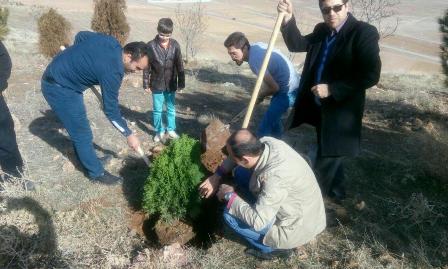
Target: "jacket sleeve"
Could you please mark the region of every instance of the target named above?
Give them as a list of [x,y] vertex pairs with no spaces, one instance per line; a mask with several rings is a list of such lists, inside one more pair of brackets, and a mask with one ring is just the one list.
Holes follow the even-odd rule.
[[251,206],[239,197],[236,197],[229,209],[229,213],[234,216],[243,221],[255,230],[259,231],[265,228],[275,220],[278,211],[282,203],[288,194],[287,189],[279,184],[279,180],[277,176],[273,176],[264,181],[261,191],[255,204]]
[[6,49],[1,41],[0,42],[0,92],[1,92],[7,88],[8,86],[7,80],[9,79],[11,72],[12,65],[10,56],[9,55]]
[[104,109],[105,114],[117,130],[125,136],[129,136],[132,132],[128,127],[125,120],[122,117],[120,112],[119,107],[118,97],[122,79],[123,75],[118,72],[110,72],[112,73],[105,72],[99,81],[102,90],[102,94]]
[[150,77],[151,69],[149,64],[148,68],[143,70],[143,89],[147,89],[150,88]]
[[185,75],[182,56],[180,45],[178,44],[177,46],[175,58],[175,63],[178,74],[178,88],[182,89],[185,88]]
[[297,26],[296,21],[294,15],[287,24],[281,27],[281,30],[284,41],[289,51],[294,52],[306,52],[309,44],[309,40],[312,34],[306,35],[308,36],[303,36]]
[[353,59],[355,59],[353,70],[353,75],[344,80],[336,80],[329,84],[329,90],[333,98],[337,101],[341,101],[352,95],[355,91],[364,90],[373,86],[378,83],[380,77],[381,67],[381,62],[379,54],[379,35],[377,30],[374,26],[363,24],[367,26],[358,32],[357,40],[354,44],[353,51],[354,54]]

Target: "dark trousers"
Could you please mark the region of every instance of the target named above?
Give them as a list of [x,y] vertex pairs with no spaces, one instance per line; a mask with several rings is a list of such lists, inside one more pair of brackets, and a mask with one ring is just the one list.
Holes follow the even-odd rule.
[[309,156],[311,160],[313,169],[315,173],[322,192],[323,196],[335,198],[344,199],[346,194],[344,184],[345,177],[343,165],[344,156],[323,156],[315,145],[311,151],[310,150]]
[[3,171],[8,174],[19,178],[23,170],[23,161],[19,152],[16,139],[16,135],[14,129],[14,123],[9,110],[3,96],[0,92],[0,165]]
[[64,126],[70,136],[77,156],[80,162],[87,171],[87,173],[90,178],[94,178],[102,175],[105,170],[97,157],[93,145],[93,136],[87,116],[82,94],[66,88],[54,83],[50,83],[44,80],[43,79],[41,84],[44,97],[52,109]]

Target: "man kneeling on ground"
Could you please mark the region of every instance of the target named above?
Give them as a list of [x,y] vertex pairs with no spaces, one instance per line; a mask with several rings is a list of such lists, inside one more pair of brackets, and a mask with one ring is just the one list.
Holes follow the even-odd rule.
[[[207,198],[216,193],[218,199],[227,203],[224,212],[224,220],[227,225],[250,244],[250,248],[246,249],[246,254],[263,259],[271,259],[277,257],[288,257],[293,253],[292,249],[307,243],[326,228],[326,220],[323,199],[317,182],[312,170],[307,163],[297,152],[282,141],[271,137],[264,137],[258,140],[248,129],[242,129],[232,134],[226,144],[228,156],[214,174],[205,180],[200,186],[200,195]],[[222,176],[233,171],[234,187],[221,183]]]

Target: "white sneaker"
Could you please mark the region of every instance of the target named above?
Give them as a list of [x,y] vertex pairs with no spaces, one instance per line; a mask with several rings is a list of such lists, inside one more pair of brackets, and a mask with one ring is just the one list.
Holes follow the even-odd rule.
[[179,135],[174,131],[169,131],[167,132],[169,137],[169,138],[174,139],[178,139],[179,137]]
[[154,139],[154,142],[158,143],[156,142],[161,142],[163,140],[164,134],[165,133],[158,133],[157,135],[156,133],[156,137],[155,135],[153,141]]

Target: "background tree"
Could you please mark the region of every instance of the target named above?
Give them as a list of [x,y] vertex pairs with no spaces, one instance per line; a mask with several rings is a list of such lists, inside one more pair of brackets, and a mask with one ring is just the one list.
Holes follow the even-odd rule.
[[63,45],[67,47],[71,42],[71,24],[61,15],[55,10],[51,8],[46,12],[41,15],[38,19],[39,45],[39,49],[41,53],[45,56],[49,58],[54,57],[60,50],[60,46]]
[[440,55],[442,63],[443,70],[446,76],[446,78],[445,82],[448,87],[448,8],[445,12],[445,13],[444,17],[439,19],[440,30],[442,34],[442,43],[440,47],[441,51]]
[[398,27],[399,21],[396,16],[396,7],[400,4],[400,0],[352,0],[351,3],[354,16],[361,20],[373,25],[377,28],[382,38],[390,36],[394,34]]
[[185,57],[185,61],[188,62],[190,57],[194,59],[199,49],[199,42],[208,25],[205,15],[204,8],[201,2],[197,2],[188,8],[182,8],[181,5],[178,5],[175,11],[175,30],[181,38],[185,48],[184,53]]
[[0,10],[0,40],[4,40],[9,31],[8,27],[7,26],[7,22],[9,15],[9,10],[6,8],[1,7]]
[[94,0],[95,5],[94,12],[91,23],[91,29],[97,32],[102,33],[113,36],[119,41],[122,46],[124,46],[129,36],[130,28],[125,15],[126,7],[126,0]]

